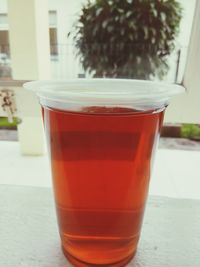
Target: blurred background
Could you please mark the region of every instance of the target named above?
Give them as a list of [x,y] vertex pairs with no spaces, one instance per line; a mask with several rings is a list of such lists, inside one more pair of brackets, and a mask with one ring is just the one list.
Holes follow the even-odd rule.
[[[67,35],[75,31],[75,25],[82,13],[82,6],[88,1],[82,0],[71,1],[69,0],[49,0],[45,3],[48,10],[48,26],[48,40],[50,47],[50,77],[53,79],[66,79],[71,78],[84,77],[87,75],[84,70],[78,58],[76,57],[77,49],[73,40],[74,39]],[[14,1],[1,0],[0,7],[0,77],[4,80],[13,80],[16,71],[12,69],[13,65],[11,52],[15,53],[16,48],[11,49],[14,44],[11,43],[14,37],[9,38],[9,19],[10,17],[11,26],[16,27],[10,31],[15,31],[15,37],[20,38],[23,45],[27,51],[34,48],[27,47],[27,38],[32,38],[31,29],[33,32],[33,25],[27,23],[26,17],[28,16],[30,22],[29,12],[32,12],[32,16],[38,11],[31,7],[35,4],[30,1],[28,5],[22,0],[16,2]],[[188,1],[186,0],[179,0],[182,11],[179,32],[174,41],[175,48],[170,54],[168,61],[169,61],[169,69],[164,79],[170,82],[181,82],[184,70],[189,43],[195,7],[195,0]],[[40,25],[45,22],[42,13],[40,18],[38,17],[36,23]],[[22,27],[30,27],[28,36],[24,36]],[[130,7],[128,3],[122,6],[122,16],[123,14],[123,7],[125,13]],[[17,22],[20,26],[13,22],[13,16],[16,16]],[[117,22],[112,24],[113,28],[118,26]],[[122,30],[126,30],[127,26],[122,25]],[[10,11],[15,13],[9,14],[9,8],[8,1],[10,5]],[[101,24],[103,22],[96,20],[96,24]],[[146,24],[146,31],[151,27]],[[158,26],[154,26],[154,30],[158,30]],[[23,73],[21,73],[23,79],[27,79],[25,75],[23,78]],[[142,41],[141,37],[139,40],[141,46]],[[91,40],[88,45],[92,45]],[[21,72],[18,68],[17,73]],[[108,41],[105,38],[104,43]],[[140,13],[145,12],[143,9]],[[111,7],[115,5],[111,3]],[[106,17],[102,20],[106,21]],[[134,31],[138,31],[141,29],[137,29]],[[20,48],[22,52],[24,49]],[[156,12],[156,6],[154,11]],[[94,28],[94,24],[91,26]],[[148,1],[153,2],[157,1]]]
[[[200,176],[198,167],[199,163],[200,139],[200,72],[200,39],[199,35],[200,27],[200,2],[193,0],[144,1],[123,0],[96,1],[76,0],[0,0],[0,143],[2,174],[0,183],[23,184],[50,186],[48,179],[49,174],[40,107],[34,94],[23,89],[23,83],[30,80],[63,79],[97,77],[128,78],[159,80],[171,83],[182,83],[188,92],[174,99],[167,110],[162,135],[154,179],[152,183],[152,193],[184,197],[200,197],[197,190]],[[165,167],[162,162],[166,162],[171,159],[171,164],[165,174],[160,175]],[[180,177],[185,177],[185,184],[182,186]],[[188,175],[193,181],[192,185],[187,182]],[[40,174],[36,173],[40,165]]]

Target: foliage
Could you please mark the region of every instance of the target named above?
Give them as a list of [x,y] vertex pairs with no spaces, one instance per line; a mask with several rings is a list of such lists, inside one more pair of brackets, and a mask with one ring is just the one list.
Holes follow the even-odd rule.
[[200,126],[193,124],[183,124],[181,128],[181,137],[188,138],[190,138],[200,136]]
[[13,118],[13,122],[9,123],[11,122],[9,122],[7,117],[0,117],[0,128],[10,128],[17,127],[18,122],[19,124],[19,119],[15,117]]
[[82,7],[82,12],[76,24],[76,31],[75,42],[78,49],[78,54],[81,58],[84,69],[94,74],[95,77],[114,77],[131,78],[148,79],[157,76],[161,78],[165,75],[168,69],[168,65],[166,61],[167,57],[173,50],[175,46],[174,42],[179,30],[179,26],[182,13],[182,8],[177,0],[99,0],[89,1]]

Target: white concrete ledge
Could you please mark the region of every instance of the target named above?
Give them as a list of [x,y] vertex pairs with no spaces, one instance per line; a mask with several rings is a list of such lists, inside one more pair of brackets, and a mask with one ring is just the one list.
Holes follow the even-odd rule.
[[[150,189],[150,194],[178,198],[183,198],[200,199],[200,155],[200,151],[169,150],[167,149],[158,149],[156,156],[153,173],[151,178]],[[1,165],[0,184],[23,185],[45,187],[51,187],[51,181],[50,166],[47,154],[44,156],[23,156],[20,154],[19,143],[17,142],[0,141],[0,159]]]
[[[50,189],[22,186],[6,186],[0,185],[0,192],[1,199],[0,206],[0,233],[1,247],[0,252],[1,266],[10,267],[72,267],[63,256],[60,247],[60,243],[53,204],[52,194]],[[200,244],[200,201],[190,200],[179,200],[160,197],[151,197],[147,206],[141,238],[135,259],[126,266],[133,267],[200,267],[200,256],[199,252]]]

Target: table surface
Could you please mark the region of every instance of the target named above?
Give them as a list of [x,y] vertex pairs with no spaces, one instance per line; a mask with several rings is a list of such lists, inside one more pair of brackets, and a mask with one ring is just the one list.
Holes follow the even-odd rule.
[[[22,186],[16,186],[0,185],[0,267],[67,267],[72,266],[65,258],[62,253],[60,247],[60,242],[57,227],[52,194],[51,189],[38,187]],[[147,205],[142,233],[137,253],[134,259],[127,265],[130,267],[200,267],[200,200],[180,200],[163,197],[150,197]]]

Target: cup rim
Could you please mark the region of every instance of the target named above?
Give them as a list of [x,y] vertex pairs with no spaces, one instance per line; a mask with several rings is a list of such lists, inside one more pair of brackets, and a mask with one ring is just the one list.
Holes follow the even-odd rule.
[[96,105],[100,106],[111,105],[134,105],[135,107],[150,106],[154,108],[155,106],[160,107],[167,104],[172,96],[185,92],[185,88],[181,85],[162,82],[143,80],[119,79],[94,78],[92,79],[80,79],[62,80],[58,81],[54,80],[38,81],[27,82],[23,86],[27,89],[35,92],[39,98],[42,105],[49,102],[51,106],[58,105],[73,104]]

